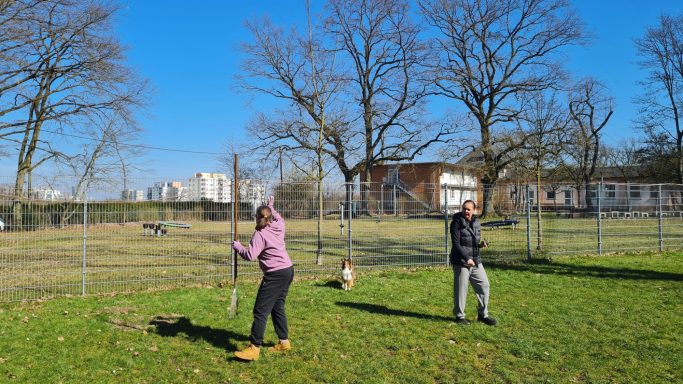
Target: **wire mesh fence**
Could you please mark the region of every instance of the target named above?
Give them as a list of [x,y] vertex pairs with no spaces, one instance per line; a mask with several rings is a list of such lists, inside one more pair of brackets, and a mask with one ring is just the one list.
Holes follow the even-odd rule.
[[683,185],[666,184],[595,183],[583,188],[565,184],[557,184],[529,185],[527,198],[530,202],[530,247],[536,255],[577,254],[598,254],[628,252],[677,250],[683,248]]
[[[269,195],[275,196],[275,207],[285,219],[287,248],[299,275],[330,276],[338,273],[341,258],[352,257],[358,269],[447,265],[450,248],[449,224],[453,206],[459,206],[467,195],[451,193],[445,186],[423,183],[410,189],[382,183],[328,184],[313,182],[283,182],[244,180],[239,182],[237,204],[231,193],[231,179],[220,178],[212,191],[209,185],[198,183],[194,192],[181,189],[180,183],[154,183],[147,191],[123,190],[113,187],[103,188],[95,195],[80,199],[55,193],[19,193],[6,186],[0,191],[0,301],[32,300],[59,296],[135,291],[143,289],[189,285],[230,283],[232,273],[231,228],[237,228],[236,238],[246,244],[254,231],[253,214]],[[615,185],[595,184],[583,189],[567,185],[532,185],[500,183],[492,192],[490,216],[483,219],[482,236],[491,245],[483,253],[485,260],[521,259],[559,254],[597,254],[645,250],[683,249],[683,185]],[[236,272],[240,276],[261,274],[258,264],[239,260]],[[238,212],[237,221],[232,221],[233,208]]]

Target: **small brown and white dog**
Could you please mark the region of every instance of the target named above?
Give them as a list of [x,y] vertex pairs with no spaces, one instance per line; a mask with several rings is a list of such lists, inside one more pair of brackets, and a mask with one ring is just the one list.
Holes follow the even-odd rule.
[[342,288],[345,290],[351,290],[353,286],[356,275],[355,271],[353,269],[352,260],[349,258],[343,258],[341,266]]

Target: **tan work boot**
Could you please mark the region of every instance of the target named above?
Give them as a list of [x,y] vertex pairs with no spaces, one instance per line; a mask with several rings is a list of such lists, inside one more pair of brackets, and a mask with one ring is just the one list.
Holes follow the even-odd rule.
[[291,350],[291,343],[288,339],[287,341],[279,341],[275,346],[268,348],[268,351],[273,352],[278,352],[287,351]]
[[260,353],[260,348],[252,344],[240,351],[237,351],[233,354],[238,358],[242,360],[251,361],[253,361],[258,360]]

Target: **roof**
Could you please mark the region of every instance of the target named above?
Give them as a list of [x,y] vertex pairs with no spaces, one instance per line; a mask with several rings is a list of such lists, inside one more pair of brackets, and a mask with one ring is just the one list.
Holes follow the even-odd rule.
[[396,163],[377,165],[374,166],[375,168],[380,167],[393,167],[400,166],[398,167],[419,166],[439,166],[451,168],[466,169],[475,169],[475,167],[468,165],[456,163],[436,162],[417,162],[413,163]]

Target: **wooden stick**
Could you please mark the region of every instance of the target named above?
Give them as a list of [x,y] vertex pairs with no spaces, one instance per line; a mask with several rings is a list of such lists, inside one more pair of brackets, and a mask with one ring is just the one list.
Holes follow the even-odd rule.
[[[239,202],[238,195],[238,155],[234,153],[234,171],[233,194],[233,216],[232,225],[233,229],[232,233],[233,241],[237,241],[238,237],[237,235],[238,231],[238,206]],[[236,249],[233,253],[232,278],[233,288],[230,308],[229,311],[229,317],[236,317],[238,305],[237,288],[237,277],[238,255]]]

